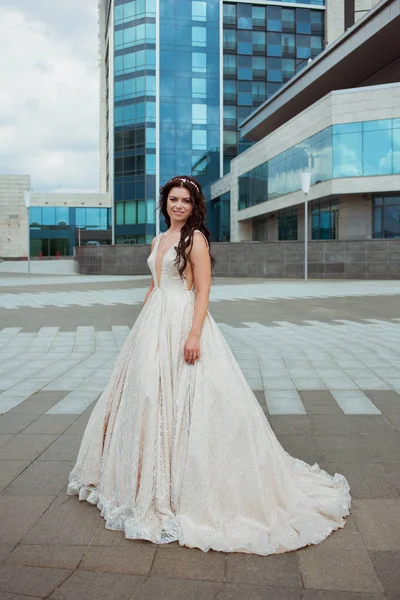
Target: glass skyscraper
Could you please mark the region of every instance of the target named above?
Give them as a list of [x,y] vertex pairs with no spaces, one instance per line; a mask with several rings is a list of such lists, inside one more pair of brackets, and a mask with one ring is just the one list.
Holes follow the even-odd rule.
[[[115,244],[149,243],[157,230],[155,207],[160,185],[175,175],[191,174],[197,177],[207,192],[210,184],[229,171],[231,160],[250,145],[240,138],[237,125],[324,48],[325,0],[305,0],[301,2],[224,2],[220,0],[100,0],[100,41],[102,72],[102,184],[113,194]],[[229,240],[229,194],[209,203],[209,225],[214,240]]]

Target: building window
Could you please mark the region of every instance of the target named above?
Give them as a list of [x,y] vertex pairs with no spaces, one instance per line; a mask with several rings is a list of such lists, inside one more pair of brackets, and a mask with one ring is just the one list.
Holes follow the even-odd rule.
[[201,27],[193,26],[192,29],[192,46],[201,47],[205,47],[206,45],[207,31],[206,27]]
[[242,29],[251,30],[252,28],[252,6],[249,4],[239,3],[237,6],[237,23],[238,29]]
[[373,197],[373,238],[400,238],[400,195],[389,195],[387,196],[377,196]]
[[312,240],[327,240],[338,239],[338,205],[337,201],[327,201],[329,202],[312,203]]
[[227,80],[223,82],[223,89],[224,101],[227,102],[232,102],[236,103],[237,93],[237,82],[233,80]]
[[228,4],[224,2],[223,7],[223,23],[229,25],[236,25],[236,5],[234,4]]
[[298,240],[298,220],[297,209],[287,211],[283,211],[278,214],[278,241],[291,240]]
[[204,1],[193,0],[192,3],[192,20],[201,21],[206,21],[207,9],[207,3]]
[[207,69],[207,54],[205,53],[197,52],[193,52],[192,55],[192,69],[195,73],[196,72],[206,73]]
[[235,77],[237,73],[237,56],[233,54],[225,54],[223,57],[223,72],[224,76],[229,77]]
[[236,34],[236,30],[232,29],[224,29],[223,32],[223,49],[227,51],[235,51],[236,49],[237,41]]
[[117,236],[116,239],[116,244],[119,245],[124,245],[145,244],[146,242],[146,236],[144,235],[126,235],[122,236]]
[[254,27],[260,27],[265,28],[266,18],[265,7],[263,6],[257,6],[253,5],[252,8],[252,22]]
[[133,201],[117,202],[115,206],[116,225],[127,225],[146,224],[146,201],[137,201]]
[[267,6],[267,27],[268,31],[274,32],[278,32],[282,31],[282,18],[281,7],[275,6]]
[[69,213],[70,209],[67,207],[30,207],[29,212],[30,228],[39,230],[42,229],[50,229],[54,230],[61,229],[69,229],[70,222]]
[[192,98],[202,98],[200,99],[206,98],[207,94],[207,79],[193,78],[192,81]]

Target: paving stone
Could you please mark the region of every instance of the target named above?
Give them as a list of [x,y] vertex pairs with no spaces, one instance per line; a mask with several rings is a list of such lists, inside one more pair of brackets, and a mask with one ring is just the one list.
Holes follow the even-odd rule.
[[389,418],[382,415],[346,415],[354,431],[361,434],[377,435],[396,432],[396,428]]
[[398,491],[391,482],[390,478],[380,464],[371,462],[367,463],[362,462],[330,461],[325,463],[320,464],[320,467],[332,474],[336,472],[343,474],[350,484],[350,492],[353,499],[363,499],[386,498],[400,499]]
[[396,433],[377,434],[372,436],[370,435],[363,435],[361,436],[364,443],[368,448],[370,452],[371,460],[379,462],[400,462],[400,432],[394,432]]
[[160,577],[170,577],[180,579],[191,579],[209,581],[223,581],[225,569],[225,556],[220,552],[209,551],[205,553],[200,550],[180,547],[170,548],[165,548],[160,546],[157,551],[152,569],[152,575]]
[[386,476],[400,495],[400,462],[383,462],[379,464],[383,471]]
[[40,600],[42,599],[37,596],[33,596],[29,595],[29,597],[25,595],[15,594],[6,592],[2,592],[1,599],[2,600]]
[[7,540],[8,543],[18,543],[46,511],[54,499],[54,496],[12,496],[0,494],[0,529],[3,540]]
[[51,495],[57,495],[66,484],[68,480],[68,476],[74,465],[74,461],[39,461],[35,461],[4,490],[4,494],[34,495],[37,494],[41,495],[45,492]]
[[124,532],[121,530],[110,530],[105,528],[104,520],[102,520],[91,542],[91,546],[106,546],[117,547],[124,546],[129,547],[133,545],[145,546],[151,544],[151,542],[144,540],[133,540],[125,538]]
[[83,570],[116,573],[122,573],[134,575],[147,575],[150,571],[156,550],[157,546],[153,544],[144,545],[140,546],[131,544],[130,547],[111,547],[93,546],[89,547],[79,567]]
[[383,586],[387,594],[394,599],[400,598],[400,551],[374,551],[370,551],[370,557],[377,571]]
[[43,414],[63,398],[69,392],[63,391],[57,391],[47,392],[41,389],[40,391],[32,395],[9,411],[9,414],[39,415]]
[[7,556],[5,563],[9,564],[39,567],[65,569],[75,569],[79,563],[86,549],[84,546],[62,545],[57,546],[53,545],[28,545],[20,544]]
[[0,416],[0,432],[8,434],[15,434],[19,433],[26,428],[30,424],[38,418],[38,416],[34,414],[17,414],[9,412]]
[[267,585],[293,588],[302,587],[300,572],[296,553],[289,552],[289,553],[270,555],[266,557],[241,553],[228,553],[226,556],[227,565],[226,576],[226,581],[229,582],[256,585]]
[[337,460],[353,462],[367,462],[371,460],[371,453],[368,447],[358,435],[326,435],[322,436],[318,436],[318,443],[327,459],[333,461]]
[[388,416],[392,414],[400,414],[400,395],[394,391],[384,390],[379,391],[369,390],[365,391],[364,389],[364,393],[368,396],[384,415]]
[[361,499],[353,501],[352,512],[358,528],[365,542],[366,546],[369,550],[383,550],[390,551],[400,550],[400,500],[384,499]]
[[326,548],[319,544],[314,552],[300,550],[298,554],[300,566],[305,588],[368,593],[382,593],[383,589],[367,551],[360,548],[356,551]]
[[0,449],[0,460],[11,460],[36,459],[57,437],[57,435],[51,434],[36,435],[20,433],[16,435],[6,444]]
[[82,435],[84,432],[88,422],[93,407],[91,404],[89,413],[87,410],[78,417],[65,431],[66,434]]
[[29,460],[0,460],[0,492],[13,481],[18,475],[24,471],[24,469],[32,462]]
[[13,435],[11,434],[0,434],[0,447],[2,446],[12,439]]
[[359,593],[355,592],[328,591],[314,590],[309,590],[305,589],[303,593],[302,600],[384,600],[385,596],[383,592],[381,593],[371,594],[363,592]]
[[0,564],[3,564],[6,560],[9,555],[13,550],[15,546],[15,544],[9,543],[10,544],[5,543],[1,543],[0,546]]
[[49,598],[53,600],[75,600],[79,599],[90,600],[131,600],[143,582],[144,578],[139,576],[121,574],[99,573],[93,573],[85,571],[76,571],[63,583],[57,588]]
[[70,571],[62,569],[39,568],[14,565],[0,565],[0,589],[7,592],[43,597],[49,594],[70,575]]
[[319,463],[326,460],[326,454],[320,446],[317,436],[310,434],[300,434],[296,435],[286,434],[284,435],[278,435],[277,438],[285,450],[294,457],[301,459],[309,464]]
[[312,414],[309,416],[312,432],[316,435],[345,435],[355,434],[356,432],[352,423],[349,415],[341,414]]
[[217,595],[214,600],[300,600],[302,597],[302,589],[298,588],[277,587],[267,586],[258,586],[226,583]]
[[65,433],[61,435],[40,455],[39,460],[48,461],[72,461],[76,460],[80,445],[81,437],[74,435],[69,435]]
[[391,424],[399,431],[400,431],[400,413],[398,414],[392,414],[387,417]]
[[276,435],[291,434],[291,435],[306,434],[312,434],[313,432],[311,423],[311,417],[307,415],[269,415],[268,420]]
[[218,592],[223,589],[223,584],[214,582],[164,578],[150,576],[135,594],[134,600],[215,600],[219,597]]
[[[45,544],[78,545],[88,545],[101,521],[100,512],[96,506],[92,505],[85,501],[79,501],[77,496],[60,497],[59,502],[55,502],[31,530],[24,540],[24,544]],[[15,497],[11,496],[3,496],[11,501]]]
[[329,391],[323,390],[313,391],[311,390],[307,391],[299,391],[300,396],[308,414],[310,415],[314,414],[325,415],[343,415],[343,412]]
[[71,424],[76,419],[76,415],[42,415],[37,419],[25,429],[24,433],[31,434],[60,434],[64,432]]

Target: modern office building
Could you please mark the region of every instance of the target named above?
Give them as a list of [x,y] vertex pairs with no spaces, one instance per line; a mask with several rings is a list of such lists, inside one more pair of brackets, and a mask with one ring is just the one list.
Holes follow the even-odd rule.
[[306,68],[309,62],[319,55],[330,41],[339,35],[358,18],[367,3],[360,0],[329,0],[326,6],[324,0],[254,0],[100,0],[102,191],[110,191],[114,206],[115,244],[149,243],[158,229],[155,210],[160,185],[176,174],[193,174],[204,185],[209,202],[209,224],[214,240],[230,240],[230,211],[229,196],[222,194],[211,200],[210,185],[230,172],[232,160],[252,146],[255,141],[240,134],[239,124],[275,94],[294,76]]
[[231,171],[212,185],[211,196],[214,202],[223,197],[230,202],[231,241],[279,241],[304,239],[304,195],[301,189],[301,171],[311,171],[311,188],[309,193],[308,232],[311,240],[362,240],[400,237],[400,47],[398,41],[400,26],[400,0],[383,0],[364,14],[344,33],[241,123],[241,136],[254,145],[231,161]]

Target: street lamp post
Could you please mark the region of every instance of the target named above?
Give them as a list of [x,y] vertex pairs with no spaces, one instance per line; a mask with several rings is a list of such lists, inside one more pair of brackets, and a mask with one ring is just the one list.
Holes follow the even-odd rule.
[[30,254],[30,226],[29,211],[31,199],[31,193],[30,189],[26,189],[24,193],[24,198],[25,206],[27,210],[27,248],[28,270],[28,277],[32,276],[31,275]]
[[311,172],[307,171],[301,172],[301,178],[302,190],[305,196],[304,211],[305,218],[304,233],[305,238],[304,253],[304,280],[306,284],[308,280],[308,194],[310,189],[311,179]]

